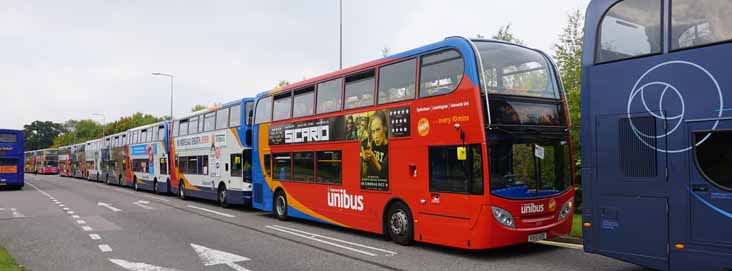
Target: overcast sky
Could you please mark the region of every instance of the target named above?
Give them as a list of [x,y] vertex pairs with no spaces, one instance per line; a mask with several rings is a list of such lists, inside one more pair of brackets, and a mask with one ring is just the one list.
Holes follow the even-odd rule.
[[[196,104],[210,105],[250,96],[273,87],[279,80],[298,81],[338,69],[338,0],[291,1],[198,1],[166,0],[66,1],[2,0],[0,4],[0,128],[20,128],[36,119],[62,122],[69,119],[103,119],[92,114],[103,114],[108,122],[137,111],[160,116],[169,114],[170,93],[168,78],[151,76],[154,71],[175,74],[174,112],[176,116],[187,113]],[[423,0],[407,1],[377,0],[361,1],[343,0],[343,62],[346,67],[381,58],[381,48],[387,47],[396,53],[458,35],[473,37],[478,33],[490,38],[502,24],[512,23],[511,30],[528,45],[549,52],[566,21],[567,14],[576,9],[585,10],[589,0]]]

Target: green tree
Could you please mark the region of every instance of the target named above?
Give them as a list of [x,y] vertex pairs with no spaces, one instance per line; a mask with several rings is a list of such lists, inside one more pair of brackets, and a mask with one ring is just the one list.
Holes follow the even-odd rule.
[[53,144],[54,138],[61,134],[65,131],[63,125],[49,121],[33,121],[32,123],[24,126],[23,132],[25,141],[23,146],[27,150],[35,150],[49,148]]
[[511,25],[510,23],[508,24],[500,27],[497,33],[492,36],[492,39],[497,40],[509,42],[522,45],[524,44],[524,42],[515,36],[510,30]]
[[[559,37],[559,42],[553,46],[554,58],[560,71],[564,89],[566,93],[570,118],[572,125],[571,129],[576,177],[577,184],[581,184],[581,151],[580,139],[581,115],[582,55],[583,51],[584,31],[583,33],[584,16],[580,10],[577,10],[568,15],[567,23]],[[577,193],[577,208],[580,209],[582,204],[581,189]]]
[[207,107],[203,105],[198,104],[194,106],[191,110],[191,112],[195,112],[206,109]]

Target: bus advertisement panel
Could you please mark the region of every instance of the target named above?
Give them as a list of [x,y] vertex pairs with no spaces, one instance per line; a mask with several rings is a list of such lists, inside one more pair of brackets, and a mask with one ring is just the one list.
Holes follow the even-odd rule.
[[490,248],[541,240],[567,234],[571,229],[574,197],[571,146],[564,94],[553,63],[544,53],[517,45],[500,42],[453,37],[441,42],[260,94],[255,109],[253,186],[253,207],[272,212],[281,220],[290,216],[383,234],[400,244],[409,244],[414,240],[468,249]]
[[680,0],[666,1],[644,0],[592,0],[587,11],[582,69],[582,165],[584,210],[583,216],[584,251],[604,255],[659,270],[732,270],[732,168],[729,161],[732,156],[732,113],[729,106],[732,102],[732,80],[728,58],[732,53],[732,16],[732,2],[725,0]]
[[251,108],[252,99],[245,99],[223,105],[221,108],[215,108],[197,112],[190,116],[175,120],[171,130],[170,153],[174,160],[172,164],[170,185],[180,198],[192,197],[215,200],[224,207],[230,204],[250,204],[251,198],[251,148],[248,144],[247,134],[247,123],[243,124],[247,108]]
[[0,129],[0,187],[8,187],[20,189],[24,186],[24,140],[22,131],[12,130]]

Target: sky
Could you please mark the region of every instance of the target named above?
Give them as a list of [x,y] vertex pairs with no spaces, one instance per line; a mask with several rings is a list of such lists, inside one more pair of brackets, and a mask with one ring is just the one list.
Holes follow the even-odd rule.
[[[170,114],[170,79],[151,75],[155,72],[174,74],[174,116],[186,115],[195,104],[210,105],[253,96],[274,86],[281,80],[294,82],[339,70],[339,0],[287,1],[240,1],[145,0],[67,1],[2,0],[0,7],[0,128],[19,129],[35,120],[62,122],[71,119],[92,119],[102,122],[110,122],[137,112],[161,116]],[[510,23],[512,32],[529,46],[551,53],[569,13],[578,9],[584,12],[590,0],[440,0],[391,1],[387,0],[354,1],[343,0],[343,67],[349,67],[380,58],[385,47],[393,54],[442,40],[450,36],[492,36],[502,26]]]

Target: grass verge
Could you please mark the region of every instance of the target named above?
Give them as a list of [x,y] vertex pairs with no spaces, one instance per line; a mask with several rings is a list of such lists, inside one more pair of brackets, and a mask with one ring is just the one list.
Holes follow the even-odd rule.
[[7,271],[28,271],[28,270],[18,265],[12,257],[5,248],[1,247],[0,248],[0,270]]
[[582,238],[582,216],[579,214],[575,214],[573,218],[572,228],[571,231],[570,236],[578,238]]

